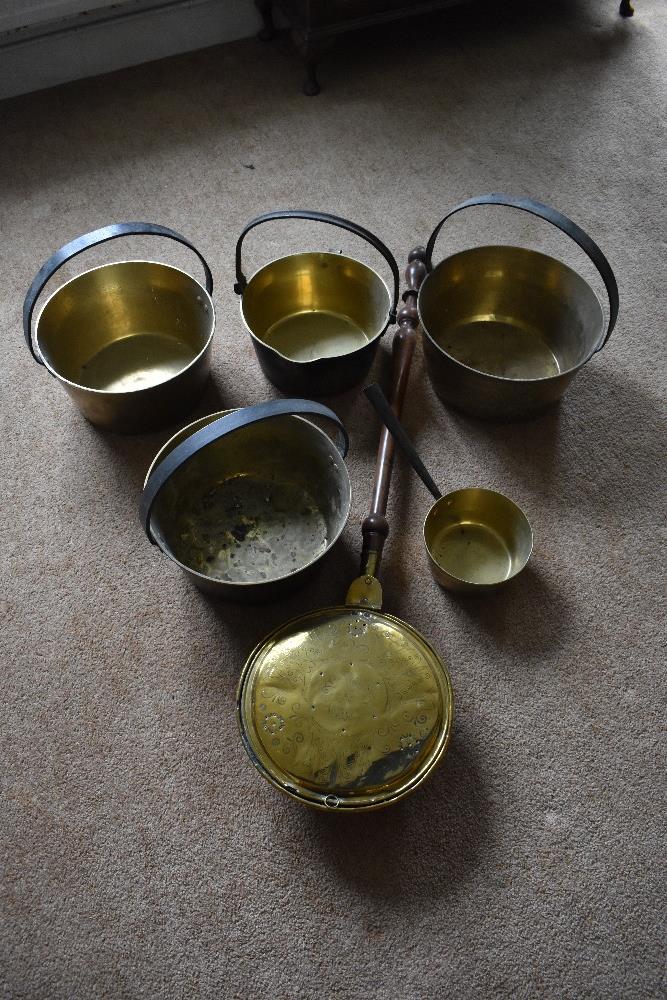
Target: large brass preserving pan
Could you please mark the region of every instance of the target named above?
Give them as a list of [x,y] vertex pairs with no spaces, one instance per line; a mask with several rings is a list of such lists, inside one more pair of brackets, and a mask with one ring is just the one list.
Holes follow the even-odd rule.
[[[345,525],[351,504],[350,481],[344,459],[348,446],[347,432],[334,412],[323,405],[306,400],[280,400],[202,417],[173,436],[161,449],[147,473],[140,505],[141,520],[148,536],[201,590],[230,601],[255,602],[273,599],[303,583],[335,545]],[[323,418],[334,426],[336,443],[309,418]]]
[[[197,403],[209,374],[210,352],[215,323],[211,271],[202,255],[190,241],[173,230],[150,223],[125,223],[111,225],[81,236],[59,249],[42,267],[31,284],[23,305],[24,337],[33,357],[59,381],[87,419],[102,428],[127,433],[148,431],[174,422]],[[205,287],[179,268],[152,261],[123,260],[88,270],[62,285],[46,301],[37,318],[33,337],[32,316],[39,296],[49,279],[67,262],[89,248],[129,234],[163,236],[189,247],[199,258],[205,273]]]
[[[503,420],[527,417],[559,399],[581,367],[607,343],[615,324],[619,306],[618,289],[612,269],[600,249],[584,231],[559,211],[529,199],[500,194],[489,194],[469,199],[453,208],[435,228],[426,246],[425,260],[428,273],[419,292],[418,307],[428,372],[438,396],[446,403],[475,416]],[[609,313],[605,330],[603,310],[595,292],[581,276],[554,258],[531,250],[504,245],[478,247],[449,256],[432,269],[432,256],[435,242],[444,223],[455,214],[472,206],[512,206],[546,220],[567,235],[584,250],[602,277],[609,299]]]

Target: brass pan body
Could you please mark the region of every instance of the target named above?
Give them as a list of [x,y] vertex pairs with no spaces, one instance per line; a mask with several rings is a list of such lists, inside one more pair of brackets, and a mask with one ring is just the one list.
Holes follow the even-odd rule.
[[[415,629],[393,616],[374,608],[348,605],[313,611],[274,630],[250,655],[241,674],[237,697],[237,715],[243,743],[255,767],[275,787],[305,805],[328,811],[361,812],[389,805],[416,789],[442,760],[450,740],[453,721],[453,695],[449,673],[433,649]],[[368,577],[365,582],[379,590],[378,580]]]
[[249,280],[241,299],[241,312],[244,323],[251,336],[261,366],[267,378],[285,392],[318,396],[329,395],[345,390],[363,379],[373,360],[379,340],[387,327],[392,298],[382,278],[370,267],[352,258],[333,253],[305,252],[280,258],[266,265]]
[[417,300],[428,372],[437,393],[444,402],[475,416],[503,420],[524,417],[541,410],[561,397],[574,377],[604,340],[605,327],[602,307],[591,287],[573,270],[552,257],[527,249],[508,246],[485,246],[454,254],[438,264],[423,282]]
[[424,537],[431,573],[442,586],[453,591],[475,593],[494,590],[520,573],[529,560],[533,545],[532,529],[523,511],[510,499],[495,491],[481,488],[466,488],[442,496],[429,511],[424,524]]
[[46,367],[57,378],[88,420],[104,428],[122,432],[145,431],[174,421],[197,402],[208,376],[215,315],[211,296],[194,278],[178,268],[151,261],[121,261],[88,270],[61,286],[45,303],[36,321],[35,344]]
[[[345,461],[328,435],[312,422],[297,416],[282,416],[243,428],[207,446],[176,471],[158,495],[151,517],[151,534],[164,553],[177,564],[199,589],[223,599],[249,603],[273,600],[304,582],[336,543],[345,525],[351,505],[351,487]],[[188,436],[231,411],[220,411],[192,423],[172,437],[158,453],[146,475],[146,484],[154,468]]]

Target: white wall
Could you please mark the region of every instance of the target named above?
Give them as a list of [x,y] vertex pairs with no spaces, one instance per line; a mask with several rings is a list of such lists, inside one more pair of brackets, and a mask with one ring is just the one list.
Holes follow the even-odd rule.
[[109,0],[27,0],[0,0],[0,32],[34,25],[96,9],[109,6]]
[[0,0],[0,41],[0,99],[188,51],[252,35],[260,28],[261,20],[252,0],[129,0],[109,6],[109,0],[33,0],[25,4],[14,0]]

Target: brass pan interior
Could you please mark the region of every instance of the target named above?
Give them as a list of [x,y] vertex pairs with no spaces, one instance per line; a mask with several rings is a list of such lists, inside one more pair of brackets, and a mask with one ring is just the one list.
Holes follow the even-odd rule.
[[[174,473],[157,497],[151,518],[152,530],[162,549],[185,570],[209,580],[240,587],[252,587],[283,579],[316,562],[339,538],[347,519],[351,501],[350,485],[344,461],[328,434],[311,422],[297,416],[281,416],[265,422],[246,426],[210,444]],[[151,469],[189,434],[224,414],[215,413],[194,423],[174,437],[157,456]]]
[[438,348],[461,365],[490,376],[519,381],[548,379],[578,368],[589,358],[599,343],[603,328],[602,308],[593,290],[577,273],[554,258],[531,250],[507,246],[485,246],[457,253],[438,264],[421,287],[419,298],[419,313],[423,329]]
[[126,393],[149,388],[167,381],[193,364],[210,342],[215,324],[211,299],[194,278],[175,267],[149,261],[126,261],[106,265],[84,272],[62,286],[47,300],[37,320],[37,342],[45,364],[58,377],[85,389],[108,393]]
[[339,254],[319,252],[306,252],[281,258],[266,265],[251,278],[243,293],[241,308],[245,324],[253,336],[285,358],[298,362],[343,356],[364,347],[384,332],[391,303],[390,291],[377,273],[363,263]]
[[442,496],[429,511],[424,526],[424,536],[431,572],[440,584],[452,590],[475,592],[493,589],[510,580],[524,568],[530,557],[533,545],[533,534],[527,517],[513,501],[498,492],[482,488],[468,487]]

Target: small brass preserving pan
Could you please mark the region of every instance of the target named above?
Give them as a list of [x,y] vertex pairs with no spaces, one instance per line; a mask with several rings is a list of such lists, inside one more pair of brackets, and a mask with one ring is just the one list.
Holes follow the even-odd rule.
[[[425,261],[428,273],[418,294],[418,308],[428,372],[437,394],[446,403],[475,416],[503,421],[533,415],[561,397],[579,369],[606,344],[617,320],[619,301],[616,279],[602,251],[583,230],[557,210],[526,198],[500,194],[489,194],[469,199],[453,208],[435,228],[426,246]],[[432,269],[432,256],[435,243],[444,222],[463,209],[486,204],[516,208],[546,220],[566,234],[585,251],[601,276],[609,298],[609,318],[605,329],[602,307],[593,289],[578,274],[554,258],[534,251],[510,246],[482,246],[450,256]]]
[[[237,242],[235,292],[241,296],[241,315],[252,340],[261,368],[268,379],[284,393],[328,396],[350,388],[364,378],[373,360],[380,338],[395,319],[399,288],[399,273],[395,258],[377,236],[353,222],[320,212],[301,210],[274,211],[257,217],[246,225]],[[284,219],[300,219],[320,222],[347,230],[367,241],[384,256],[393,274],[392,294],[375,270],[352,258],[331,252],[304,252],[283,257],[264,266],[247,282],[242,269],[242,246],[245,236],[254,228],[265,222]]]
[[[62,385],[88,420],[105,429],[128,433],[148,431],[173,422],[195,405],[207,381],[215,317],[211,295],[213,283],[210,269],[200,252],[184,237],[173,230],[150,223],[135,222],[111,225],[81,236],[61,248],[39,270],[25,298],[23,310],[24,337],[34,359],[45,367]],[[205,288],[181,269],[152,261],[119,261],[88,270],[62,285],[47,300],[37,317],[33,341],[32,317],[40,292],[61,266],[85,250],[116,238],[131,235],[154,235],[168,238],[193,249],[205,271]]]
[[[336,414],[325,406],[306,400],[281,400],[214,414],[196,421],[171,438],[157,455],[146,476],[140,507],[141,521],[149,537],[201,589],[216,596],[235,601],[262,601],[274,598],[304,582],[339,538],[347,519],[351,501],[350,481],[344,459],[348,448],[347,434]],[[325,418],[334,424],[336,444],[318,426],[305,417]]]

